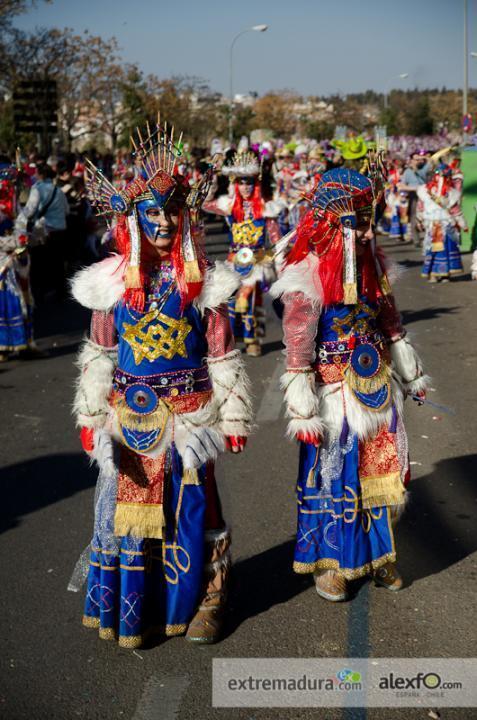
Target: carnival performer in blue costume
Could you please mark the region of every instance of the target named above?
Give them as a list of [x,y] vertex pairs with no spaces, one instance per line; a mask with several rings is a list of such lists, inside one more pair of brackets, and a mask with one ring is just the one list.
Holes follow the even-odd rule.
[[467,230],[467,225],[460,206],[461,192],[454,184],[452,168],[442,162],[437,168],[431,181],[425,185],[420,186],[417,191],[419,200],[418,213],[425,230],[424,243],[424,262],[421,273],[430,282],[448,281],[455,276],[463,273],[463,267],[459,245],[461,230]]
[[419,358],[407,340],[390,289],[383,257],[376,247],[374,232],[375,212],[382,202],[384,169],[378,154],[368,162],[369,177],[348,168],[325,172],[310,201],[312,206],[295,231],[279,244],[281,270],[271,292],[284,302],[283,324],[288,366],[282,381],[289,420],[288,435],[300,442],[300,456],[297,489],[298,523],[294,568],[297,573],[314,573],[318,595],[336,602],[348,598],[348,581],[370,574],[389,590],[399,590],[403,583],[396,568],[393,521],[404,505],[409,472],[408,449],[402,416],[404,399],[408,393],[423,398],[426,382]]
[[[214,459],[227,446],[236,453],[243,449],[252,422],[248,382],[239,352],[234,350],[226,303],[238,286],[237,278],[221,263],[209,266],[196,239],[197,216],[210,174],[192,189],[176,171],[182,143],[174,143],[172,130],[158,124],[144,138],[138,133],[135,157],[143,170],[124,190],[118,190],[91,164],[88,170],[88,194],[98,213],[115,222],[113,231],[118,253],[78,273],[71,284],[74,297],[92,312],[91,334],[79,354],[80,375],[75,400],[75,411],[84,447],[98,463],[100,473],[96,492],[94,534],[90,550],[84,625],[97,628],[101,638],[116,638],[123,647],[139,647],[150,634],[185,635],[189,641],[214,643],[219,637],[223,617],[229,561],[230,536],[223,520],[214,475]],[[72,590],[78,587],[81,562],[72,577]]]
[[262,197],[260,182],[260,166],[254,153],[248,151],[235,154],[231,163],[222,167],[222,174],[231,178],[233,194],[219,196],[216,200],[208,200],[204,204],[204,211],[225,216],[229,228],[230,240],[230,249],[227,261],[228,265],[240,280],[240,288],[234,297],[229,301],[229,315],[236,341],[244,341],[247,354],[256,357],[261,355],[261,339],[265,332],[265,315],[263,307],[263,293],[267,292],[272,282],[276,279],[271,248],[280,238],[278,216],[284,207],[283,203],[271,200],[266,202]]
[[16,187],[18,176],[17,168],[4,157],[0,159],[0,362],[6,361],[11,354],[21,353],[26,356],[30,352],[34,354],[36,350],[33,339],[33,329],[32,325],[33,303],[29,280],[29,259],[27,249],[27,235],[14,227],[17,213],[17,198]]

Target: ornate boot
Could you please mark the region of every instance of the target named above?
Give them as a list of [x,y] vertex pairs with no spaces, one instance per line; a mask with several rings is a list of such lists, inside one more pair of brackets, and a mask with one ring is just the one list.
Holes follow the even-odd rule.
[[395,564],[391,562],[387,562],[386,564],[377,569],[373,573],[373,578],[376,584],[381,586],[391,591],[396,592],[402,589],[403,585],[403,580],[399,573]]
[[334,602],[345,601],[348,597],[347,582],[345,578],[336,571],[337,570],[322,570],[314,574],[316,590],[319,595],[325,599]]
[[220,639],[226,606],[228,578],[230,570],[230,549],[231,539],[228,530],[223,531],[207,531],[206,536],[206,549],[204,573],[204,593],[200,604],[195,615],[189,625],[186,635],[187,641],[201,644],[213,644]]
[[261,345],[257,342],[253,342],[251,343],[247,343],[246,346],[246,353],[251,356],[254,357],[260,357],[262,354],[262,350]]

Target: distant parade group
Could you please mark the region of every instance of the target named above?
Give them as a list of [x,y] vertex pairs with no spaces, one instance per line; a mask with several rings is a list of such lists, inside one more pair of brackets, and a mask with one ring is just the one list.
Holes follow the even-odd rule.
[[[376,241],[379,235],[423,249],[422,279],[437,286],[463,274],[460,234],[468,229],[462,210],[463,178],[458,147],[450,146],[431,152],[414,146],[411,153],[387,152],[387,139],[378,133],[372,142],[352,133],[329,142],[251,143],[245,138],[229,149],[217,140],[207,152],[195,152],[161,118],[134,134],[131,153],[121,153],[108,168],[100,157],[38,160],[17,155],[0,157],[0,360],[42,357],[34,339],[34,302],[63,301],[70,295],[91,313],[91,327],[77,358],[79,374],[74,396],[74,412],[83,448],[98,469],[92,540],[72,573],[71,590],[86,584],[83,624],[125,647],[136,648],[158,636],[184,635],[191,643],[216,643],[222,636],[231,566],[231,535],[222,511],[214,467],[221,452],[241,453],[255,429],[247,362],[260,363],[268,307],[282,322],[287,365],[281,380],[287,419],[287,436],[299,444],[298,470],[289,468],[290,482],[297,478],[297,528],[293,561],[294,572],[313,575],[317,594],[331,603],[349,599],[351,582],[367,576],[393,593],[404,583],[396,565],[395,524],[405,508],[410,477],[410,462],[403,416],[406,397],[425,404],[429,378],[403,326],[391,287],[397,272]],[[226,260],[212,262],[206,255],[206,235],[211,221],[223,223],[229,242]],[[477,280],[477,255],[471,266],[471,277]]]

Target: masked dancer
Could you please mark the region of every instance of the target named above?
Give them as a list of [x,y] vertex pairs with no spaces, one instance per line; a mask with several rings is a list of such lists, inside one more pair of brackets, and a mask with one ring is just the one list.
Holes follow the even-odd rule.
[[392,522],[404,505],[409,472],[408,447],[403,422],[403,401],[409,393],[422,400],[426,382],[419,358],[406,337],[389,285],[385,261],[374,240],[375,211],[382,206],[383,188],[381,164],[374,158],[369,171],[370,177],[350,169],[336,169],[324,173],[314,193],[310,209],[291,236],[281,241],[281,274],[271,291],[284,302],[283,326],[288,368],[282,379],[289,422],[287,435],[299,441],[300,453],[297,490],[298,526],[293,569],[299,573],[314,573],[317,593],[329,601],[339,601],[348,598],[349,581],[370,574],[376,582],[393,591],[401,589],[402,581],[395,564],[396,556]]
[[[94,534],[90,550],[84,625],[98,629],[101,638],[117,638],[121,647],[139,647],[150,634],[185,635],[191,642],[210,643],[219,639],[226,598],[230,536],[222,516],[214,474],[214,459],[226,446],[237,453],[243,449],[252,422],[249,387],[240,353],[234,349],[226,303],[239,284],[237,276],[222,264],[208,265],[195,236],[196,215],[206,192],[204,185],[191,188],[177,172],[181,143],[173,140],[173,130],[158,124],[143,138],[139,132],[134,157],[142,173],[119,191],[91,164],[87,171],[89,196],[98,213],[113,223],[117,253],[77,274],[71,287],[76,300],[92,311],[91,332],[78,357],[80,371],[75,400],[75,412],[84,448],[100,466],[95,503]],[[81,561],[72,578],[71,589],[78,587]]]

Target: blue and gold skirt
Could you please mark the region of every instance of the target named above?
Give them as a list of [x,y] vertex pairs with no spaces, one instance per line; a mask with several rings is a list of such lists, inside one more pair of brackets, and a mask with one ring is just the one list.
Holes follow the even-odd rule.
[[124,537],[117,538],[118,547],[112,549],[101,546],[98,533],[94,537],[91,550],[83,625],[98,628],[100,636],[105,639],[117,639],[120,646],[133,648],[141,646],[149,635],[160,634],[172,636],[185,633],[199,603],[203,580],[204,555],[205,489],[206,465],[198,470],[199,484],[188,484],[183,477],[182,463],[177,451],[172,449],[172,466],[167,479],[164,491],[165,540]]
[[32,306],[25,301],[13,268],[8,268],[0,278],[0,352],[14,352],[27,348],[32,339]]
[[335,466],[335,472],[328,467],[325,471],[331,479],[325,484],[323,480],[322,452],[313,445],[300,442],[300,454],[297,493],[298,512],[297,535],[294,557],[294,570],[298,573],[310,573],[323,569],[335,569],[348,579],[361,577],[389,561],[395,561],[395,550],[390,507],[362,508],[361,487],[359,473],[359,442],[355,435],[350,440]]
[[443,249],[435,252],[430,249],[426,252],[421,273],[422,277],[447,277],[463,273],[463,267],[460,250],[457,242],[450,234],[446,234]]

